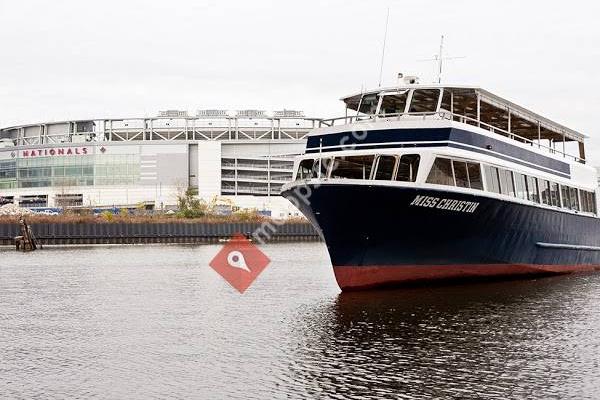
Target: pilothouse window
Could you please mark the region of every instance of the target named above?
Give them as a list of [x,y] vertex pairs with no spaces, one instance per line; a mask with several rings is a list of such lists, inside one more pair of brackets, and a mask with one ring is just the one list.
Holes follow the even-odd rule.
[[404,91],[406,92],[395,94],[389,94],[383,95],[381,107],[379,114],[400,114],[405,112],[406,103],[407,99],[407,95],[408,91]]
[[376,112],[379,100],[379,95],[375,94],[364,95],[361,101],[358,112],[360,113],[369,115],[377,113]]
[[409,112],[413,113],[416,112],[436,112],[438,107],[438,103],[440,94],[440,89],[416,89],[413,93],[410,105]]
[[359,156],[337,157],[334,160],[334,166],[331,172],[331,178],[336,179],[369,179],[374,159],[374,155],[367,155],[365,156]]

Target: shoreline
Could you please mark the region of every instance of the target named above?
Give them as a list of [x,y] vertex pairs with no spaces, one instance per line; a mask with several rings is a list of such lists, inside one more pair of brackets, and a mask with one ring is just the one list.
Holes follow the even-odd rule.
[[[33,234],[44,245],[95,245],[128,244],[179,244],[218,243],[228,240],[233,234],[241,234],[251,238],[252,233],[260,229],[262,224],[257,222],[245,223],[234,222],[212,223],[203,222],[193,223],[162,223],[132,223],[117,222],[113,223],[34,223],[30,224]],[[321,241],[319,234],[309,223],[301,223],[293,222],[275,226],[275,230],[261,237],[264,242],[292,242]],[[0,223],[0,246],[14,246],[15,242],[14,238],[18,235],[18,224]]]

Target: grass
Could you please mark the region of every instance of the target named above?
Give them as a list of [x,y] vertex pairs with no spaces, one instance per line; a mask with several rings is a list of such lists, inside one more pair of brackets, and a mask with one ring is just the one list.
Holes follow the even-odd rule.
[[[215,215],[206,215],[195,218],[186,218],[180,215],[175,214],[171,215],[162,214],[148,215],[128,215],[104,213],[97,216],[91,215],[83,215],[71,213],[60,214],[55,216],[34,214],[25,216],[27,223],[70,223],[74,224],[85,223],[97,223],[101,224],[120,223],[134,224],[139,223],[208,223],[212,224],[223,223],[239,223],[243,222],[260,223],[271,220],[270,218],[253,213],[235,213],[227,216]],[[17,223],[19,218],[15,216],[0,216],[0,223]],[[308,223],[304,218],[293,218],[286,221],[290,223]]]

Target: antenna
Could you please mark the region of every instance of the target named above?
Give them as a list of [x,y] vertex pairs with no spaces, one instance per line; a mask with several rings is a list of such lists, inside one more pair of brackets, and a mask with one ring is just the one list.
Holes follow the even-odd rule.
[[382,54],[380,66],[379,80],[379,84],[378,87],[382,87],[382,79],[384,60],[385,56],[386,44],[388,28],[389,17],[389,13],[390,9],[388,5],[386,19],[384,36],[382,50]]
[[443,69],[443,62],[447,60],[462,59],[466,58],[465,56],[451,57],[443,57],[444,41],[444,35],[442,35],[440,41],[439,52],[436,56],[435,54],[432,59],[425,59],[417,60],[421,62],[426,61],[437,61],[438,65],[438,75],[437,82],[441,84]]

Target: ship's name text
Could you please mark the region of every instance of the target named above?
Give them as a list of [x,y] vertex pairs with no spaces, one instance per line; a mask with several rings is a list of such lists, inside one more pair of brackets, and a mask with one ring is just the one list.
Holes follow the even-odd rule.
[[416,206],[421,207],[434,208],[458,212],[468,213],[472,213],[476,210],[480,203],[476,202],[463,201],[452,199],[417,195],[409,206]]

